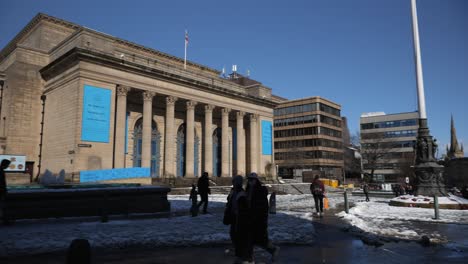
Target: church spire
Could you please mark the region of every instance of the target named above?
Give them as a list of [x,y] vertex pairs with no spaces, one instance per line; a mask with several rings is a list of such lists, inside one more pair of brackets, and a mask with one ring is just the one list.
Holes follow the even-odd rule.
[[450,152],[455,153],[457,151],[458,147],[458,143],[456,135],[456,131],[453,118],[453,115],[451,115],[451,137]]
[[462,145],[460,149],[460,147],[458,144],[457,136],[456,135],[456,131],[454,123],[453,115],[451,115],[451,135],[450,148],[447,154],[448,157],[451,158],[459,158],[464,156],[463,147]]

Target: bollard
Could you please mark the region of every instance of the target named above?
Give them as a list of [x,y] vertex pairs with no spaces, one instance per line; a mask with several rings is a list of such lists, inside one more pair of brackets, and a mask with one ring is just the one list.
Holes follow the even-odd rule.
[[276,214],[276,193],[274,192],[272,192],[271,196],[270,194],[269,207],[269,213],[272,214]]
[[434,205],[435,215],[435,219],[439,219],[439,207],[438,198],[435,194],[434,196]]
[[104,196],[101,202],[100,215],[101,213],[101,222],[103,223],[107,223],[109,221],[108,214],[108,210],[107,205],[108,207],[107,195],[104,195]]
[[344,197],[345,211],[348,215],[349,212],[349,207],[347,193],[345,188],[344,190]]

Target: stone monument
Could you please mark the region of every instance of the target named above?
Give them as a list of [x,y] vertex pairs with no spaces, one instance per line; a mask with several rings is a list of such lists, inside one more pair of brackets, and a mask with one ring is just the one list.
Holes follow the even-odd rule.
[[415,147],[416,160],[414,168],[416,179],[416,195],[429,196],[447,196],[443,177],[444,167],[438,164],[436,160],[435,155],[438,146],[435,139],[431,136],[428,128],[424,93],[424,89],[420,48],[416,4],[416,0],[411,0],[414,46],[417,81],[418,106],[419,114],[419,125],[417,141]]

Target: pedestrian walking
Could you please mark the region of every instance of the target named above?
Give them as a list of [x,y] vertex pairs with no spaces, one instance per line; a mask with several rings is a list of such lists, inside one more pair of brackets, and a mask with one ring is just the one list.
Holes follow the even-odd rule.
[[249,207],[249,216],[252,224],[251,241],[249,249],[249,256],[253,257],[253,247],[258,246],[264,249],[272,255],[273,262],[279,253],[279,247],[274,245],[268,236],[268,213],[269,209],[268,202],[268,192],[267,187],[263,186],[256,173],[253,172],[249,175],[246,189],[247,199]]
[[190,212],[192,216],[193,217],[197,216],[199,211],[199,208],[197,203],[198,199],[198,193],[194,184],[192,184],[192,188],[190,194],[189,200],[193,201],[192,202],[191,209],[190,207]]
[[202,176],[199,179],[197,184],[198,190],[199,195],[200,193],[201,200],[198,205],[198,209],[203,203],[203,209],[202,213],[205,214],[207,214],[208,199],[208,195],[212,193],[211,192],[209,186],[208,172],[203,172]]
[[323,200],[325,191],[324,184],[319,180],[319,176],[317,175],[316,175],[311,185],[310,186],[310,190],[313,196],[317,215],[321,217],[323,216]]
[[7,196],[7,188],[5,170],[6,169],[8,168],[10,164],[10,160],[4,159],[3,159],[0,164],[0,212],[3,224],[8,225],[9,223],[6,210]]
[[243,177],[238,175],[233,178],[232,182],[233,186],[228,196],[223,221],[224,225],[230,225],[230,238],[235,250],[236,263],[248,262],[250,258],[249,255],[249,242],[251,226],[250,228],[249,209],[246,194],[243,188]]
[[413,195],[413,189],[412,185],[408,183],[406,186],[406,193],[410,195]]
[[369,202],[370,201],[369,196],[369,185],[366,183],[364,183],[363,187],[363,191],[365,195],[366,199],[366,202]]
[[395,197],[398,197],[399,195],[399,190],[398,185],[393,185],[393,191],[395,195]]

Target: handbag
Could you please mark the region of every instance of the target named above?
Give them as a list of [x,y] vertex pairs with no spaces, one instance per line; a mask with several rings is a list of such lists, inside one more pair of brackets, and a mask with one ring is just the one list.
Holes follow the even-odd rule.
[[229,225],[232,223],[233,213],[232,215],[231,204],[231,199],[229,199],[224,210],[223,223],[225,225]]
[[329,201],[327,197],[324,197],[323,201],[324,209],[329,209]]

